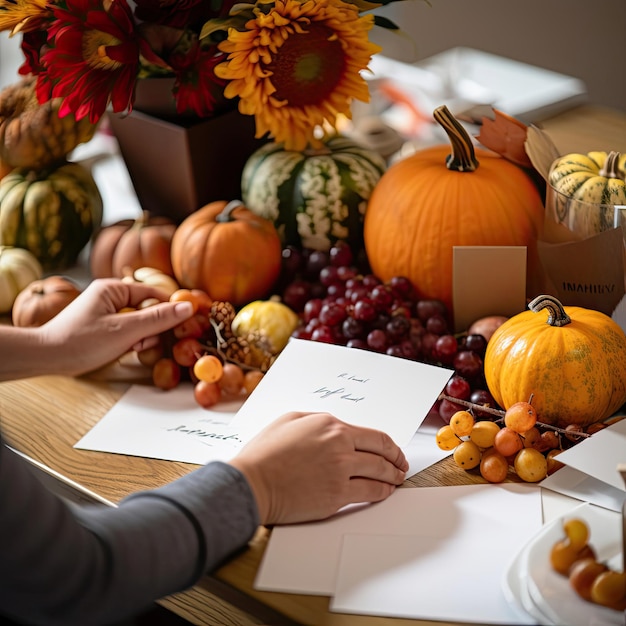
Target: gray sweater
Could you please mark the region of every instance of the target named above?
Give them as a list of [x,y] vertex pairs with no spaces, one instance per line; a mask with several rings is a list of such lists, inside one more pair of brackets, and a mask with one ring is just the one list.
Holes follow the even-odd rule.
[[131,495],[114,508],[102,505],[80,506],[69,504],[46,489],[33,474],[28,463],[5,446],[0,435],[0,614],[23,623],[67,626],[110,623],[137,613],[162,597],[187,588],[237,550],[245,547],[259,524],[257,508],[251,491],[243,475],[230,465],[218,462],[211,463],[161,488]]

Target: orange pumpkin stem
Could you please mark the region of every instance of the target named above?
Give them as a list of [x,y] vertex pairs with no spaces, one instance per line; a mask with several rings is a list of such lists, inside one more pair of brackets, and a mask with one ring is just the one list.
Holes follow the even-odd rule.
[[215,221],[219,223],[230,222],[234,220],[232,216],[232,212],[237,208],[243,206],[243,202],[239,200],[233,200],[226,204],[220,213],[215,217]]
[[448,169],[461,172],[472,172],[476,170],[479,165],[471,138],[459,121],[455,118],[446,106],[443,105],[435,109],[433,116],[447,134],[452,146],[452,153],[446,158],[446,165]]
[[549,314],[547,322],[550,325],[560,327],[571,323],[571,318],[567,315],[561,302],[555,297],[547,295],[539,295],[528,304],[528,308],[535,313],[547,307]]

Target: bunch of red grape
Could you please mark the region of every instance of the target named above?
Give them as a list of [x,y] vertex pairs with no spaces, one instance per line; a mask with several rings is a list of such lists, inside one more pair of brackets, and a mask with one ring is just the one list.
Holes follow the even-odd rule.
[[[346,243],[338,242],[327,252],[286,247],[283,251],[283,273],[280,289],[281,300],[300,315],[303,324],[293,333],[294,337],[364,349],[451,368],[454,372],[444,392],[448,396],[483,406],[496,407],[496,403],[488,390],[484,379],[483,360],[487,342],[483,335],[455,335],[451,328],[449,312],[440,300],[420,298],[412,284],[406,277],[396,276],[385,282],[373,274],[363,260],[355,259],[351,249]],[[460,407],[447,399],[441,399],[434,408],[446,423]]]
[[170,330],[161,334],[157,345],[137,353],[138,360],[151,370],[153,384],[160,389],[169,390],[176,387],[184,380],[194,383],[194,398],[201,407],[210,408],[219,402],[224,395],[234,397],[251,393],[265,373],[263,369],[247,364],[251,338],[235,337],[230,330],[230,324],[235,315],[235,310],[230,303],[213,301],[204,291],[196,289],[180,289],[170,296],[171,301],[189,300],[194,306],[194,315]]

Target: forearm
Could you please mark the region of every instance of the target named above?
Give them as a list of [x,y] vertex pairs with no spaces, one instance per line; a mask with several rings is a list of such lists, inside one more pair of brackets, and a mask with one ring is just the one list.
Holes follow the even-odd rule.
[[2,348],[2,354],[0,360],[0,381],[10,380],[52,373],[65,373],[58,371],[59,366],[55,361],[53,350],[47,343],[40,328],[24,328],[0,324],[0,344]]
[[255,504],[247,484],[239,472],[225,464],[211,464],[161,489],[132,496],[115,508],[102,506],[74,509],[48,492],[34,479],[24,461],[0,444],[0,555],[0,613],[33,623],[60,624],[109,623],[139,611],[157,599],[190,586],[205,572],[213,568],[234,551],[246,545],[256,529],[258,522]]

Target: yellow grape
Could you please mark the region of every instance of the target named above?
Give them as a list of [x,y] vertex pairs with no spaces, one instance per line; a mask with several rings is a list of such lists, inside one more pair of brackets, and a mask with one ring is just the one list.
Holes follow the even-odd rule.
[[452,416],[449,423],[454,433],[460,437],[469,436],[475,423],[474,415],[467,411],[463,410],[455,412]]
[[547,476],[547,461],[543,454],[531,447],[524,448],[517,453],[514,460],[514,469],[519,478],[527,482],[538,482]]
[[460,443],[456,448],[453,454],[453,458],[458,466],[466,470],[472,469],[478,466],[481,461],[481,450],[475,443],[469,440]]
[[223,366],[221,361],[215,355],[203,355],[197,360],[193,366],[193,373],[200,381],[204,381],[208,383],[218,382],[223,374]]
[[574,549],[579,550],[588,544],[590,532],[586,522],[578,518],[571,518],[563,522],[563,529],[570,544]]
[[219,381],[220,388],[228,395],[238,395],[242,390],[244,386],[244,373],[241,367],[235,363],[226,362],[223,366],[223,373],[221,378]]
[[497,451],[505,457],[511,456],[517,453],[523,446],[523,442],[519,434],[511,428],[505,426],[496,433],[494,440],[494,446]]
[[622,571],[607,570],[596,577],[592,584],[590,592],[591,600],[596,603],[620,611],[626,610],[626,572]]
[[568,576],[571,568],[575,562],[587,558],[595,558],[595,554],[593,549],[590,545],[586,545],[579,549],[572,546],[567,539],[563,539],[556,542],[551,549],[549,557],[552,568],[561,575]]
[[500,483],[504,481],[508,474],[509,466],[507,459],[494,448],[490,448],[483,454],[480,465],[480,472],[482,477],[489,482],[494,483]]
[[215,382],[210,383],[202,380],[199,380],[194,387],[194,397],[197,403],[204,408],[210,408],[219,402],[221,398],[221,390],[219,384]]
[[513,404],[506,410],[504,420],[505,426],[510,428],[518,433],[523,433],[534,427],[537,421],[537,413],[530,403],[522,401]]
[[260,370],[250,370],[245,373],[244,378],[244,388],[247,394],[250,394],[258,385],[262,379],[264,375]]
[[469,436],[471,441],[473,441],[479,447],[484,449],[492,447],[494,443],[495,436],[500,429],[500,426],[496,423],[488,420],[484,420],[476,423],[472,429]]
[[548,452],[546,456],[547,466],[547,471],[548,475],[552,475],[552,474],[565,465],[557,459],[558,455],[562,452],[560,449],[553,449]]
[[525,432],[521,433],[522,438],[524,447],[534,447],[540,440],[541,434],[537,427],[533,427]]
[[460,441],[449,424],[448,424],[441,427],[436,434],[436,444],[441,450],[448,451],[455,449],[459,445]]

